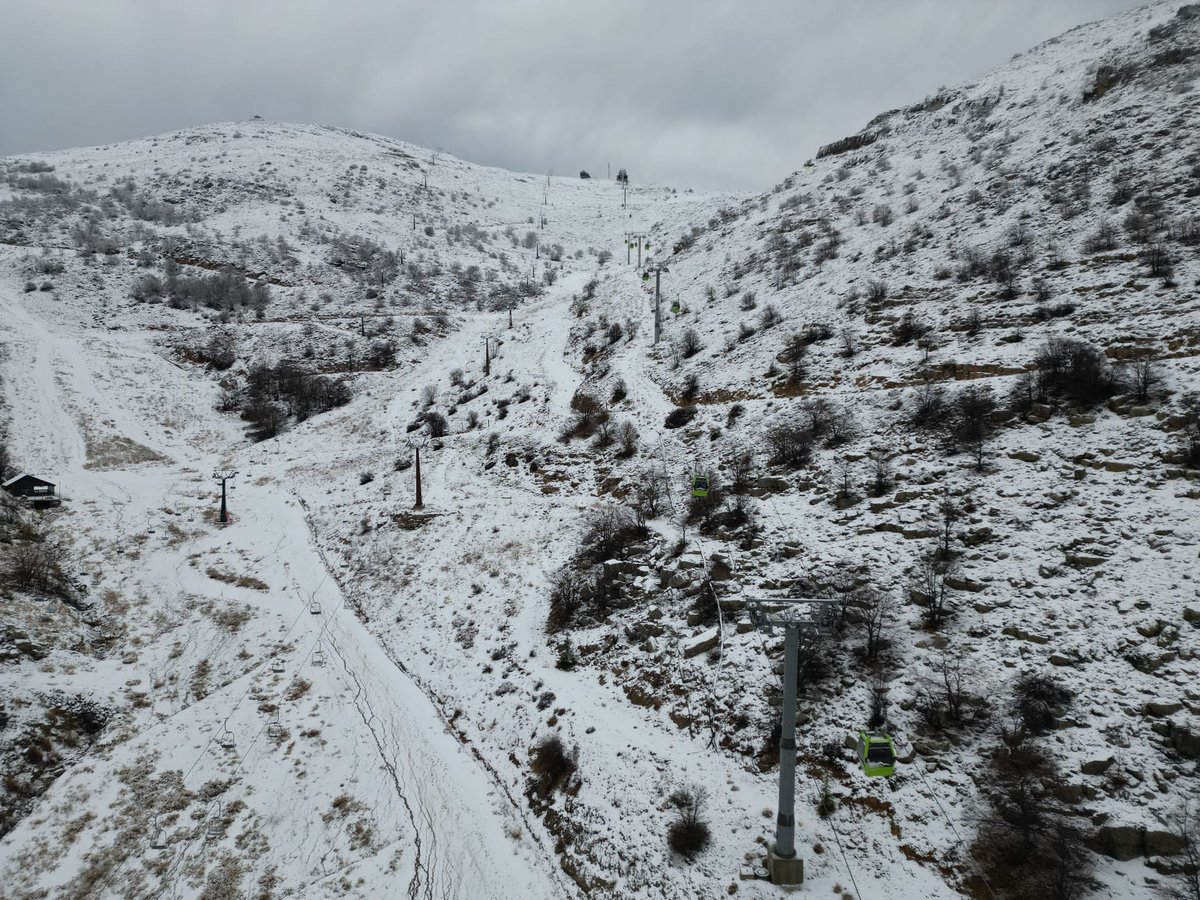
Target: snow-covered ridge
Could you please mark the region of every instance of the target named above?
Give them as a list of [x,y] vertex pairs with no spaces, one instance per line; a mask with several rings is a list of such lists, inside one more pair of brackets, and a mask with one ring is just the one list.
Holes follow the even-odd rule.
[[[0,356],[9,446],[22,469],[56,480],[67,501],[49,520],[4,507],[0,562],[32,544],[20,530],[35,521],[71,551],[66,571],[89,591],[8,588],[1,606],[7,785],[0,867],[15,896],[526,896],[656,897],[774,896],[751,875],[774,824],[779,639],[752,630],[744,600],[821,593],[844,598],[843,629],[808,651],[801,705],[798,830],[809,892],[869,896],[1050,895],[1038,879],[1059,868],[1097,897],[1143,897],[1178,869],[1176,813],[1197,779],[1196,522],[1200,311],[1195,126],[1199,18],[1172,1],[1070,31],[982,77],[870,122],[871,143],[815,160],[760,197],[698,195],[603,180],[503,172],[372,134],[260,121],[210,125],[129,143],[4,160],[0,199]],[[667,847],[673,792],[691,784],[707,789],[711,845],[691,863]],[[882,698],[902,762],[892,779],[867,779],[846,747]],[[1014,805],[1014,771],[1041,814],[1019,872],[989,851]],[[234,408],[249,397],[282,408],[275,435],[254,442]],[[632,264],[638,255],[662,266],[664,340],[652,347],[653,297]],[[533,752],[546,736],[560,736],[576,768],[554,787]],[[714,500],[684,523],[694,472],[711,476]],[[1036,710],[1016,702],[1030,675],[1062,689]],[[346,384],[341,403],[308,405],[314,378]],[[218,525],[215,472],[232,472],[229,526]],[[414,444],[421,445],[424,510],[414,510]],[[997,407],[970,420],[969,389]],[[834,812],[818,814],[822,784]]]

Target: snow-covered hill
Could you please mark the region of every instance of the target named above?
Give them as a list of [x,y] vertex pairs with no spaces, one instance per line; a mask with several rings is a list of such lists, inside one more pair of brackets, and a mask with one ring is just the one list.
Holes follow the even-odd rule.
[[[1146,896],[1180,871],[1177,813],[1197,789],[1197,568],[1200,161],[1195,145],[1200,9],[1169,1],[1065,34],[970,84],[881,116],[761,197],[695,195],[613,181],[506,173],[370,134],[257,121],[214,125],[119,145],[5,160],[0,195],[0,354],[11,465],[57,482],[66,502],[41,514],[6,505],[0,524],[4,789],[0,866],[13,896],[770,897],[779,889],[750,878],[774,829],[780,638],[752,630],[745,600],[819,595],[839,600],[837,632],[804,647],[797,826],[808,891],[855,896]],[[680,787],[704,791],[710,845],[690,861],[667,846]],[[892,779],[867,779],[847,746],[876,710],[902,756]],[[653,345],[653,285],[633,265],[638,255],[662,268],[664,339]],[[218,524],[216,471],[232,472],[229,525]],[[707,503],[689,498],[693,473],[713,478]],[[414,444],[420,445],[424,509],[415,510]]]

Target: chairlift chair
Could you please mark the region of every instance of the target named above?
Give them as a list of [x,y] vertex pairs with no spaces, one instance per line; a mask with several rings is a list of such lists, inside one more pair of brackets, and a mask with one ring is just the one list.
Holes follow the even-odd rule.
[[708,496],[710,487],[710,481],[708,475],[698,474],[694,474],[692,478],[691,493],[693,497],[704,498]]
[[229,730],[226,723],[222,723],[222,730],[217,739],[219,746],[227,750],[235,748],[235,738],[231,730]]
[[284,660],[280,657],[276,656],[272,661],[270,667],[272,672],[277,674],[285,672],[286,666]]
[[163,850],[167,848],[164,829],[158,823],[158,817],[153,815],[151,825],[151,836],[150,847],[154,850]]
[[283,736],[283,730],[279,720],[279,715],[276,711],[267,726],[267,735],[270,740],[275,741],[281,740]]
[[315,666],[324,666],[326,659],[325,652],[319,644],[314,650],[312,658],[312,664]]
[[310,604],[309,611],[314,615],[322,615],[322,609],[319,601],[313,600]]
[[208,818],[206,829],[206,838],[212,839],[219,838],[223,832],[223,823],[221,817],[222,810],[220,801],[214,801],[215,806],[215,810]]
[[894,774],[896,765],[896,756],[892,739],[888,734],[860,730],[857,746],[858,755],[865,774],[871,777],[889,777]]

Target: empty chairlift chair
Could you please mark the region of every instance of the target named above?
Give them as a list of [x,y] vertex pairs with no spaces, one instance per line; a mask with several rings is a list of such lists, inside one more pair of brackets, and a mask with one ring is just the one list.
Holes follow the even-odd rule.
[[267,726],[266,732],[269,739],[276,742],[282,740],[283,736],[283,730],[279,720],[279,713],[275,712]]
[[224,828],[222,818],[222,808],[219,801],[214,801],[214,809],[209,816],[206,825],[205,833],[206,839],[214,839],[218,838],[222,835]]
[[309,608],[310,612],[314,615],[322,615],[322,609],[319,601],[315,600],[311,601]]
[[871,777],[889,777],[895,773],[896,757],[893,742],[889,735],[865,731],[860,731],[857,747],[858,756],[865,774]]
[[151,834],[150,847],[154,850],[163,850],[167,848],[164,829],[158,823],[158,816],[153,816],[151,822]]
[[217,742],[220,747],[227,750],[235,749],[235,739],[233,734],[228,728],[226,722],[222,722],[221,731],[217,738]]
[[314,650],[312,657],[312,664],[315,666],[324,666],[326,661],[326,655],[320,643],[318,643]]

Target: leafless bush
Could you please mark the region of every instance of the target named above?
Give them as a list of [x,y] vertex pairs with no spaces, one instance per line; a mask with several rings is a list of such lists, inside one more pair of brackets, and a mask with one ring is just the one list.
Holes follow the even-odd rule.
[[939,561],[932,555],[920,561],[910,587],[911,596],[922,608],[927,627],[936,631],[953,612],[950,602],[949,588],[946,582],[947,577],[956,571],[956,564]]
[[533,773],[532,786],[539,796],[545,799],[556,790],[564,788],[576,774],[578,767],[578,748],[569,751],[559,735],[550,735],[541,739],[532,750],[530,767]]
[[707,798],[707,789],[701,786],[694,785],[675,789],[668,799],[668,803],[677,810],[677,817],[668,828],[668,842],[672,850],[690,861],[706,849],[710,841],[710,830],[708,824],[701,819]]
[[689,358],[696,355],[703,347],[699,333],[694,328],[688,327],[683,333],[679,341],[679,350],[684,359]]

